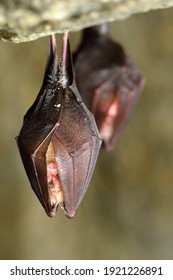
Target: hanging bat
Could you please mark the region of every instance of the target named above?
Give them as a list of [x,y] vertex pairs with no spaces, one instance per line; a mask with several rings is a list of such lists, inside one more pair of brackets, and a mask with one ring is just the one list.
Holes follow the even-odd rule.
[[121,45],[112,40],[109,29],[109,25],[105,23],[99,26],[84,29],[81,42],[77,50],[73,55],[76,78],[76,83],[83,100],[85,104],[94,115],[103,143],[103,148],[106,150],[112,150],[129,118],[141,90],[144,84],[144,79],[130,58],[125,53]]
[[45,210],[48,216],[52,217],[56,215],[57,208],[59,204],[63,209],[67,217],[73,218],[86,192],[92,176],[95,166],[101,144],[96,124],[93,116],[83,103],[76,87],[71,56],[70,46],[67,32],[64,33],[63,42],[62,54],[59,65],[56,50],[56,42],[55,35],[51,35],[47,64],[43,81],[40,91],[35,101],[24,117],[23,125],[17,139],[17,143],[24,166],[32,188]]

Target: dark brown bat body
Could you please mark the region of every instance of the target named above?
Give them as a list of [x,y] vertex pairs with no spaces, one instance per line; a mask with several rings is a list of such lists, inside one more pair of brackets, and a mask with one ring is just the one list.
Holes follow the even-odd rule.
[[73,55],[77,86],[84,102],[94,116],[103,142],[103,147],[107,150],[111,150],[116,142],[126,123],[135,104],[143,85],[144,79],[130,58],[127,57],[121,45],[113,41],[110,35],[108,23],[98,26],[84,29],[81,43],[78,49]]
[[25,169],[33,189],[48,215],[52,217],[56,214],[58,204],[60,204],[68,217],[74,217],[75,213],[81,202],[87,189],[94,170],[101,143],[96,125],[92,115],[83,103],[76,87],[73,72],[69,42],[67,32],[64,36],[62,57],[59,65],[56,50],[56,43],[54,34],[51,36],[50,47],[47,65],[43,82],[41,89],[34,103],[25,115],[23,125],[17,140],[18,146]]

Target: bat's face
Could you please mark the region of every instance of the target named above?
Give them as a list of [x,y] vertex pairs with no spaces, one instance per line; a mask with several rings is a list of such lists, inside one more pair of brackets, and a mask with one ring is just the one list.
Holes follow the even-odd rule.
[[83,104],[74,82],[69,42],[66,33],[64,37],[62,60],[58,66],[55,41],[55,36],[51,37],[50,51],[44,79],[40,92],[35,101],[25,116],[23,126],[17,139],[19,149],[24,165],[27,174],[33,189],[47,213],[51,217],[55,215],[59,204],[64,210],[65,214],[69,217],[74,217],[75,213],[81,202],[87,189],[93,173],[101,143],[95,122],[93,116]]
[[[89,28],[84,31],[82,41],[77,51],[74,55],[74,65],[76,76],[76,82],[84,102],[89,109],[94,115],[99,132],[103,142],[103,147],[107,150],[112,150],[130,116],[143,85],[144,79],[132,61],[126,55],[122,47],[111,39],[107,25],[103,25]],[[85,84],[83,81],[85,77]]]

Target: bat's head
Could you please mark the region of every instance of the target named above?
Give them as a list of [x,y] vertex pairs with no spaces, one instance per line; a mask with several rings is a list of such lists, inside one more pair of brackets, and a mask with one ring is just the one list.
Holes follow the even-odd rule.
[[63,40],[63,48],[60,63],[58,61],[56,50],[56,40],[54,35],[51,35],[48,59],[42,86],[40,91],[35,101],[24,117],[24,122],[17,141],[25,169],[33,189],[44,208],[48,216],[52,217],[56,215],[58,205],[62,207],[66,215],[70,218],[74,217],[87,189],[93,173],[101,143],[95,121],[92,115],[82,102],[80,95],[75,84],[68,34],[65,32]]

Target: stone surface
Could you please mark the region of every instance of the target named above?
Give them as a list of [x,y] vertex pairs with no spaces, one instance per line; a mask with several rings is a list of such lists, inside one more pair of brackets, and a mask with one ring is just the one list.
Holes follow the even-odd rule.
[[74,31],[79,30],[85,27],[98,24],[107,21],[119,20],[126,18],[135,13],[140,13],[155,9],[173,7],[173,0],[152,0],[148,1],[142,0],[91,0],[93,1],[85,0],[58,0],[60,1],[52,0],[0,0],[0,40],[5,41],[11,41],[16,43],[34,40],[38,38],[46,36],[52,33],[60,33],[66,30]]

